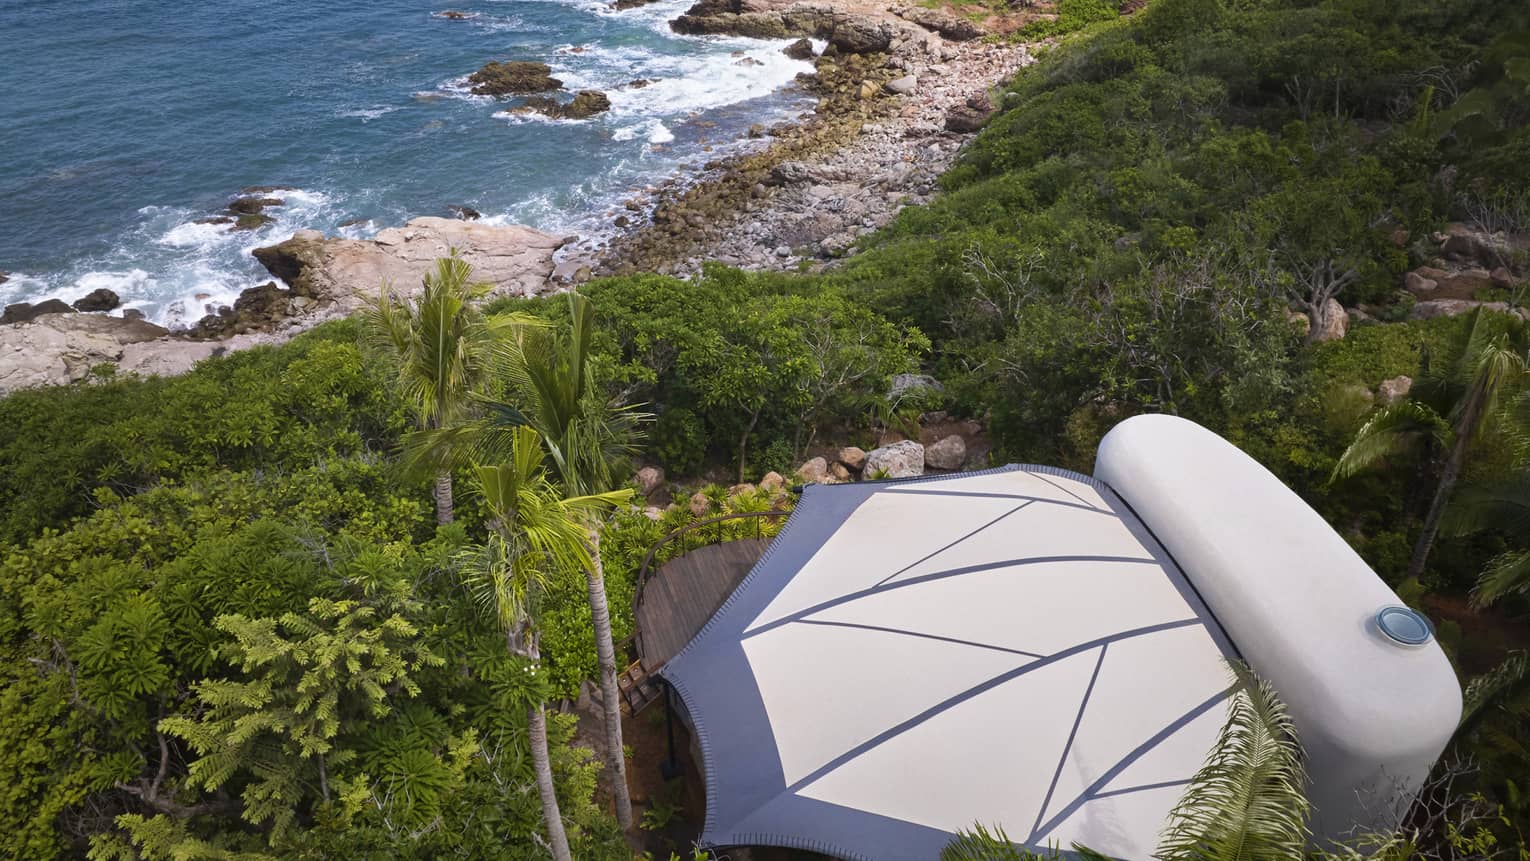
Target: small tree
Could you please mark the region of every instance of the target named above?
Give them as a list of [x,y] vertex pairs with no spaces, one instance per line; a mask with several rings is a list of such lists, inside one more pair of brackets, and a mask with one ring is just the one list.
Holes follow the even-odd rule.
[[1438,469],[1438,480],[1405,576],[1413,579],[1421,575],[1438,534],[1446,506],[1465,469],[1474,444],[1496,427],[1501,417],[1500,403],[1524,386],[1527,380],[1527,336],[1524,323],[1516,318],[1486,314],[1479,307],[1467,318],[1465,328],[1439,363],[1426,355],[1420,380],[1414,384],[1407,399],[1382,408],[1361,428],[1334,468],[1333,479],[1342,479],[1397,455],[1424,451]]
[[[505,465],[476,467],[474,473],[490,519],[488,541],[460,557],[462,576],[484,607],[494,614],[505,634],[509,651],[527,662],[527,672],[538,672],[541,655],[538,623],[543,597],[559,572],[591,567],[586,526],[600,511],[626,497],[624,492],[568,497],[559,492],[543,468],[544,450],[538,433],[525,426],[513,431]],[[569,861],[571,855],[554,788],[543,702],[528,703],[529,740],[539,796],[553,854],[558,861]]]
[[[365,312],[366,330],[372,344],[392,354],[397,364],[397,381],[400,392],[414,414],[419,431],[435,430],[453,426],[464,418],[472,395],[484,382],[490,362],[492,344],[514,327],[531,324],[531,319],[521,315],[483,316],[473,303],[493,286],[471,282],[471,266],[453,251],[437,261],[434,271],[424,276],[422,294],[412,300],[394,295],[385,283],[377,301]],[[436,466],[433,492],[439,524],[453,521],[450,437],[438,437],[427,459]]]

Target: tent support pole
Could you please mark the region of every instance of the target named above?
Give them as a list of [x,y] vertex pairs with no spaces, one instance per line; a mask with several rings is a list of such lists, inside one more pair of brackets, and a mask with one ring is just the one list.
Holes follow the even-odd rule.
[[676,757],[673,721],[674,720],[672,704],[673,690],[667,681],[663,681],[665,709],[665,722],[667,741],[667,759],[660,764],[661,775],[668,781],[682,775],[681,767]]

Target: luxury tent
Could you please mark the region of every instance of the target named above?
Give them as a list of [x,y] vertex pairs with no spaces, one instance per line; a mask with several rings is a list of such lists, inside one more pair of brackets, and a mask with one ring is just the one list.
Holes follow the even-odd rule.
[[935,858],[956,831],[978,824],[1002,826],[1012,840],[1036,848],[1082,843],[1123,860],[1149,858],[1167,814],[1213,744],[1224,717],[1230,681],[1226,658],[1241,658],[1274,684],[1289,705],[1308,752],[1318,838],[1339,837],[1356,826],[1391,826],[1444,747],[1461,709],[1458,682],[1428,628],[1311,509],[1269,473],[1219,437],[1183,419],[1146,415],[1123,422],[1101,443],[1095,478],[1037,465],[899,481],[809,487],[779,537],[693,640],[661,669],[699,746],[708,801],[702,842],[710,846],[775,845],[870,861]]

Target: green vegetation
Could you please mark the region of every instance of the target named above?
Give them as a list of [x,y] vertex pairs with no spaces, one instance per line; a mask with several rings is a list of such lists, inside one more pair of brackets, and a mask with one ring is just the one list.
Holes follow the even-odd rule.
[[[1001,110],[948,175],[934,204],[910,209],[825,275],[749,275],[715,266],[689,282],[647,274],[593,282],[578,300],[507,301],[472,311],[468,275],[445,262],[435,281],[443,305],[381,306],[371,337],[358,320],[327,324],[284,345],[215,358],[175,380],[97,379],[0,402],[0,829],[19,858],[544,858],[563,832],[572,858],[632,857],[595,785],[622,757],[572,748],[573,719],[542,707],[613,671],[607,648],[631,635],[635,570],[649,545],[693,516],[680,506],[654,520],[628,504],[597,514],[573,499],[604,496],[630,474],[629,455],[664,465],[672,477],[748,479],[791,468],[816,444],[865,441],[873,427],[906,423],[911,405],[888,399],[891,376],[920,370],[942,379],[945,393],[923,407],[983,421],[997,459],[1089,467],[1098,439],[1119,419],[1148,410],[1180,413],[1236,441],[1314,504],[1404,598],[1435,614],[1441,639],[1471,686],[1452,758],[1478,763],[1454,784],[1478,813],[1472,831],[1421,835],[1417,857],[1507,857],[1522,847],[1530,745],[1527,598],[1525,401],[1517,374],[1494,374],[1493,398],[1469,385],[1488,343],[1518,364],[1525,350],[1502,315],[1411,320],[1401,276],[1438,253],[1430,234],[1460,220],[1481,234],[1530,231],[1530,117],[1524,8],[1508,1],[1157,0],[1127,19],[1090,24],[996,94]],[[1335,482],[1405,411],[1431,429],[1414,460],[1391,456]],[[1331,298],[1376,318],[1329,342],[1303,337],[1333,325]],[[1404,373],[1419,380],[1415,394],[1376,416],[1378,384]],[[558,543],[540,543],[529,515],[578,508]],[[1104,17],[1104,5],[1061,4],[1060,30]],[[460,346],[429,356],[414,333],[451,332]],[[1500,263],[1523,276],[1530,261],[1510,243]],[[740,511],[769,508],[768,493],[728,499]],[[439,475],[472,489],[445,502]],[[395,330],[386,350],[362,348]]]

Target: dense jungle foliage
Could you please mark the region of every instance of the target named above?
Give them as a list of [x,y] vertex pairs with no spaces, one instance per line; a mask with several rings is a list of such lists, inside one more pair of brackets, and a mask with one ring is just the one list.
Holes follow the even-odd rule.
[[[1470,760],[1454,785],[1482,813],[1463,858],[1515,851],[1530,823],[1526,661],[1505,657],[1530,641],[1526,583],[1512,578],[1529,538],[1512,504],[1527,488],[1522,373],[1505,384],[1501,419],[1473,429],[1439,427],[1416,452],[1333,481],[1342,454],[1373,415],[1378,383],[1471,354],[1475,317],[1410,320],[1402,274],[1436,254],[1428,238],[1452,220],[1507,234],[1530,232],[1530,19],[1515,1],[1159,0],[1059,43],[997,95],[1002,110],[967,148],[933,205],[909,209],[838,267],[817,275],[751,275],[716,267],[690,282],[649,275],[597,281],[582,288],[598,314],[589,359],[605,396],[654,413],[640,457],[681,478],[733,480],[791,468],[814,444],[856,442],[931,408],[980,419],[997,444],[995,459],[1089,468],[1096,443],[1116,420],[1141,411],[1174,411],[1230,437],[1313,503],[1406,599],[1430,612],[1472,696],[1454,756]],[[332,322],[285,345],[211,359],[179,379],[115,379],[107,368],[87,383],[0,399],[0,831],[13,858],[545,858],[542,822],[527,744],[526,704],[572,696],[597,667],[583,577],[558,578],[544,597],[540,662],[506,651],[504,634],[458,576],[463,550],[487,539],[485,506],[459,468],[456,522],[437,525],[428,478],[400,467],[401,444],[415,423],[387,357],[364,345],[359,321]],[[631,856],[596,792],[599,761],[571,742],[572,718],[550,715],[552,767],[575,858]],[[648,545],[692,515],[621,510],[606,527],[601,548],[615,640],[631,634],[634,572]],[[1452,440],[1466,440],[1460,500],[1418,578],[1406,574]],[[1376,317],[1337,341],[1308,344],[1289,313],[1317,314],[1329,294]],[[946,385],[938,400],[889,400],[891,375],[930,372]],[[487,311],[522,310],[564,327],[569,305],[543,300],[498,303]],[[1485,569],[1510,579],[1489,607],[1473,587]],[[1506,337],[1518,325],[1501,316],[1479,324]],[[764,508],[762,494],[729,503]]]

